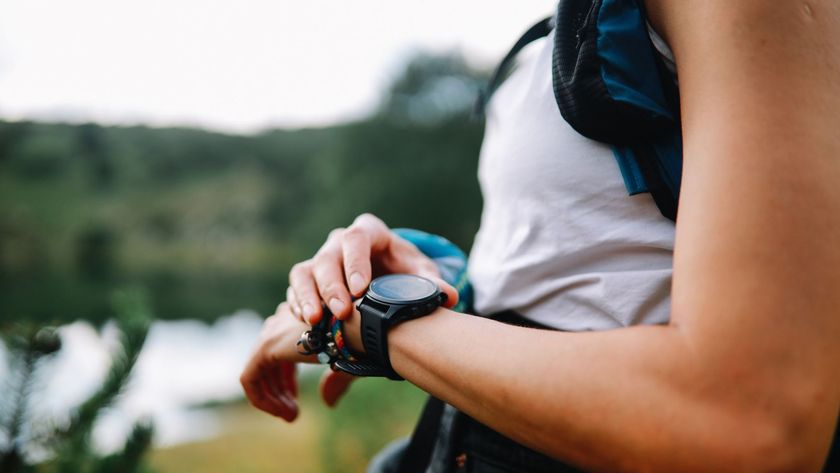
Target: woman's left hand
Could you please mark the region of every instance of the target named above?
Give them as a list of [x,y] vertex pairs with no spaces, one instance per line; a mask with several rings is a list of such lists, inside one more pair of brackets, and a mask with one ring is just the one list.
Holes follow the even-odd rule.
[[[290,422],[298,416],[297,396],[298,390],[296,375],[296,363],[301,362],[316,363],[316,358],[311,355],[302,355],[297,350],[297,343],[302,333],[311,327],[292,314],[288,303],[284,302],[278,306],[275,314],[266,319],[256,347],[241,375],[240,380],[246,396],[255,407]],[[342,372],[327,370],[321,379],[320,388],[321,395],[325,403],[330,406],[334,405],[347,389],[355,377]],[[348,321],[347,326],[358,321],[358,317],[353,317],[354,321]]]

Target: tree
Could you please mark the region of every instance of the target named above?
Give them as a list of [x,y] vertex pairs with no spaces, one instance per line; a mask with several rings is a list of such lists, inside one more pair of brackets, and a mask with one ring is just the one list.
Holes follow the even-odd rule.
[[[29,407],[38,376],[39,368],[62,347],[59,333],[51,327],[37,328],[19,325],[3,335],[10,359],[10,372],[0,403],[0,471],[7,473],[24,473],[33,472],[56,473],[144,472],[149,470],[142,463],[143,456],[150,446],[153,435],[152,425],[144,420],[136,423],[123,448],[118,452],[105,456],[98,455],[91,448],[91,434],[96,421],[103,410],[114,404],[126,384],[146,338],[151,317],[142,295],[135,291],[118,294],[114,301],[117,321],[121,331],[121,340],[118,348],[112,356],[111,366],[103,383],[95,393],[73,411],[68,422],[41,429],[33,421]],[[47,452],[47,461],[39,462],[32,459],[32,452]]]
[[457,117],[468,117],[472,111],[479,92],[486,81],[487,74],[469,66],[460,54],[436,55],[421,53],[413,57],[402,72],[392,83],[380,107],[380,115],[389,120],[403,124],[434,124],[450,120]]

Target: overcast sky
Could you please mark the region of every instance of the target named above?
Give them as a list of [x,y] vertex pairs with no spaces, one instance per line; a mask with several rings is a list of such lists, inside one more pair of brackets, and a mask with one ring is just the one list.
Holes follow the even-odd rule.
[[28,119],[200,126],[229,131],[248,132],[274,126],[293,127],[331,124],[364,115],[374,107],[382,89],[414,50],[461,50],[473,63],[493,66],[527,27],[552,12],[554,0],[93,0],[1,0],[0,5],[0,118],[8,120]]

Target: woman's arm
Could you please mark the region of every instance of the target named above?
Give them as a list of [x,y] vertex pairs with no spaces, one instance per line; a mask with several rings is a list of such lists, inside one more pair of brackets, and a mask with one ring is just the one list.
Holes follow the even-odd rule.
[[650,0],[648,6],[656,26],[665,34],[676,55],[681,87],[685,163],[675,253],[671,325],[664,327],[640,327],[601,333],[567,334],[516,328],[440,310],[434,315],[398,326],[390,333],[389,348],[395,369],[406,378],[499,431],[534,448],[598,471],[817,471],[825,456],[840,406],[840,140],[840,2],[832,1],[705,0],[701,1]]

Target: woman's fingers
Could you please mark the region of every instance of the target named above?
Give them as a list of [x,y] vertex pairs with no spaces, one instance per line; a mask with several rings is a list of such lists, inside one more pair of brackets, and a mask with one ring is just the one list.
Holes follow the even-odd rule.
[[389,248],[393,236],[387,226],[378,218],[370,214],[363,214],[355,219],[354,223],[341,234],[341,240],[343,267],[346,278],[346,284],[353,296],[360,297],[364,292],[372,280],[372,261],[380,253]]
[[342,257],[347,286],[353,296],[357,297],[361,295],[370,283],[372,275],[371,258],[371,237],[363,228],[354,225],[350,227],[342,234],[341,241]]
[[[257,408],[290,422],[298,416],[298,408],[294,398],[293,393],[296,388],[296,384],[289,384],[282,377],[278,378],[272,371],[276,368],[266,363],[264,359],[252,358],[240,378],[241,383],[247,398]],[[280,364],[288,364],[294,371],[294,364],[286,362],[280,362]]]
[[254,404],[259,408],[276,416],[280,417],[289,422],[292,422],[297,417],[299,410],[296,402],[285,392],[274,386],[269,378],[266,376],[261,378],[259,383],[262,396],[259,400],[260,405]]
[[[421,253],[414,245],[393,234],[381,220],[369,214],[363,214],[358,217],[348,229],[334,229],[313,259],[295,265],[290,274],[290,289],[286,294],[293,313],[303,320],[313,325],[319,322],[323,316],[322,303],[326,305],[338,318],[344,320],[352,314],[352,302],[354,297],[361,297],[371,282],[374,268],[387,273],[405,273],[416,274],[430,278],[439,278],[439,272],[433,261]],[[448,305],[457,302],[457,293],[452,289]]]
[[435,282],[438,286],[447,296],[447,298],[443,305],[443,306],[447,308],[451,308],[457,305],[459,298],[459,294],[456,288],[455,288],[439,277],[433,276],[428,276],[428,278]]
[[334,406],[347,390],[352,382],[358,378],[344,372],[331,370],[327,369],[323,374],[320,381],[319,388],[323,401],[330,407]]
[[317,323],[320,319],[322,315],[321,302],[321,298],[318,292],[313,273],[313,263],[310,259],[293,266],[289,276],[290,286],[295,296],[303,320],[311,324]]
[[345,284],[345,278],[342,263],[343,258],[341,244],[341,236],[344,229],[336,229],[331,232],[327,241],[313,259],[313,266],[312,270],[317,287],[322,299],[333,314],[342,320],[348,317],[352,312],[352,298]]
[[286,291],[286,301],[289,305],[291,311],[299,320],[306,321],[303,317],[302,310],[297,300],[297,298],[293,289],[290,285]]
[[294,363],[284,362],[279,362],[265,366],[263,379],[271,386],[273,397],[283,408],[284,419],[289,420],[297,416],[298,408],[296,400],[297,394],[296,369]]
[[297,398],[298,394],[297,374],[296,365],[289,363],[285,363],[280,366],[282,378],[285,384],[289,386],[289,390],[291,394],[294,398]]
[[298,414],[298,408],[296,400],[298,389],[296,377],[296,362],[314,362],[314,356],[305,356],[299,353],[295,344],[300,336],[309,326],[293,315],[290,304],[284,302],[278,306],[275,314],[267,318],[263,325],[257,346],[248,361],[240,377],[240,382],[247,398],[257,408],[288,421],[294,420]]

